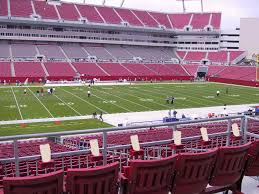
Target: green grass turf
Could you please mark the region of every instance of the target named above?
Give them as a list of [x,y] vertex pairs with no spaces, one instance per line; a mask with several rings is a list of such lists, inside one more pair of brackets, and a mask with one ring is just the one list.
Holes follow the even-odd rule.
[[66,121],[60,122],[62,123],[57,124],[53,122],[41,123],[35,123],[27,124],[25,128],[23,128],[19,125],[6,125],[0,126],[0,132],[1,136],[9,136],[13,135],[32,134],[41,133],[56,132],[74,130],[79,130],[97,128],[103,128],[110,127],[110,125],[106,123],[93,119],[89,119],[87,120]]
[[[56,87],[56,91],[54,95],[50,95],[46,94],[42,97],[36,97],[36,91],[42,87],[27,87],[27,95],[23,94],[24,87],[0,87],[0,120],[17,120],[24,119],[47,118],[69,116],[91,115],[93,112],[114,113],[131,112],[174,109],[185,108],[221,106],[225,104],[229,105],[233,105],[255,103],[259,103],[259,90],[256,88],[220,84],[216,83],[194,83],[186,82],[184,83],[168,83],[164,84],[160,83],[150,83],[122,86],[95,86],[91,87],[92,96],[88,99],[87,94],[88,87]],[[42,130],[39,124],[33,124],[31,128],[25,129],[13,128],[14,132],[7,133],[7,128],[4,129],[0,128],[0,136],[10,134],[16,134],[15,129],[19,134],[25,133],[38,133]],[[92,123],[88,125],[86,120],[85,125],[81,128],[75,124],[71,129],[92,128],[99,128],[98,124]],[[42,132],[48,132],[58,130],[67,130],[66,125],[56,126],[50,130],[46,131],[43,127]],[[176,99],[174,105],[166,104],[165,99],[168,96],[174,96]],[[216,97],[217,89],[221,92],[220,96]],[[228,88],[229,93],[226,95],[226,88]]]

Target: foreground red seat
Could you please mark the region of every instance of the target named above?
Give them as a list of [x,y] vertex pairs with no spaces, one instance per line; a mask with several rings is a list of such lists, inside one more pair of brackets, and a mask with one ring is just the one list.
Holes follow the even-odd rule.
[[175,194],[195,194],[200,193],[205,190],[208,184],[213,167],[216,161],[217,151],[217,149],[215,149],[210,151],[201,153],[187,153],[179,154],[177,161],[176,170],[176,175],[174,181],[174,185],[172,189],[172,193]]
[[165,158],[158,160],[151,160],[147,161],[141,160],[133,160],[129,162],[129,166],[124,168],[124,173],[120,175],[123,187],[123,194],[167,194],[171,190],[174,173],[176,164],[177,156],[170,156],[172,157]]
[[68,169],[67,172],[66,187],[66,191],[70,194],[118,194],[118,180],[119,168],[119,164],[120,163],[116,162],[111,164],[90,169]]
[[62,194],[63,192],[63,171],[58,171],[56,172],[38,176],[36,177],[5,177],[3,180],[4,190],[4,194],[56,194]]
[[254,142],[253,142],[250,149],[248,155],[249,153],[249,155],[246,168],[245,172],[245,176],[259,176],[259,140],[258,140]]
[[207,188],[205,193],[215,193],[228,190],[232,190],[234,194],[237,194],[242,192],[237,188],[238,186],[238,181],[241,179],[244,169],[247,158],[248,152],[251,145],[251,143],[248,143],[240,146],[222,147],[218,148],[218,153],[215,165],[213,169],[209,183],[212,187]]

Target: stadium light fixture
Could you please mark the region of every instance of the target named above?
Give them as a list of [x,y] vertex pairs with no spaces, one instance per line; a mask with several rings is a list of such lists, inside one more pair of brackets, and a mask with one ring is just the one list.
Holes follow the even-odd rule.
[[[184,14],[186,12],[185,1],[196,1],[194,0],[175,0],[178,1],[182,1],[183,10]],[[201,5],[201,11],[202,13],[204,9],[203,6],[203,0],[199,0],[200,1]],[[197,0],[195,0],[197,1],[199,1]]]
[[125,0],[122,0],[120,7],[123,7]]

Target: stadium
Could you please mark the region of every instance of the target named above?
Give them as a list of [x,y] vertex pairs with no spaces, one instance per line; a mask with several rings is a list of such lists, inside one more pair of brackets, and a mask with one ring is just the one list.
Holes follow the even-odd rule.
[[245,3],[240,0],[215,3],[211,0],[169,0],[164,5],[154,0],[147,1],[123,0],[89,1],[83,0],[0,0],[0,194],[189,194],[211,194],[215,193],[252,194],[259,194],[259,80],[258,76],[259,52],[259,17],[255,0],[250,0]]

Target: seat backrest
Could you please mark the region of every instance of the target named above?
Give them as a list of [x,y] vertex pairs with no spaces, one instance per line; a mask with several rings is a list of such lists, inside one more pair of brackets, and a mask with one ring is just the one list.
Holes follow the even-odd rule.
[[243,145],[237,146],[225,147],[221,147],[218,149],[218,153],[216,161],[209,184],[213,186],[220,186],[231,185],[237,182],[240,178],[244,169],[244,167],[247,157],[248,151],[252,143],[248,143]]
[[171,190],[175,167],[176,163],[177,155],[169,157],[158,160],[147,160],[149,161],[141,160],[133,160],[129,162],[129,167],[125,170],[125,175],[128,179],[127,194],[142,194],[146,193],[151,194],[162,194],[167,193]]
[[247,176],[259,176],[259,140],[258,140],[254,142],[253,142],[250,149],[249,148],[248,156],[248,160],[245,172],[246,177]]
[[199,153],[187,153],[179,154],[177,161],[176,168],[176,173],[174,183],[174,185],[172,189],[172,193],[175,194],[182,194],[186,193],[191,194],[201,193],[204,189],[205,190],[208,183],[214,165],[216,161],[217,152],[217,148],[207,152]]
[[116,162],[111,164],[94,168],[74,169],[68,169],[67,172],[66,189],[69,194],[117,194],[118,192],[118,185],[117,185],[119,169],[119,164],[120,163]]
[[62,194],[63,192],[63,171],[58,171],[51,173],[47,174],[33,177],[6,177],[3,179],[4,191],[5,194],[19,194],[17,193],[26,194]]

